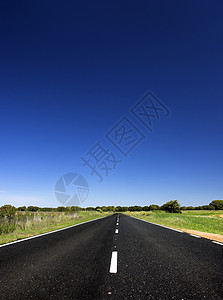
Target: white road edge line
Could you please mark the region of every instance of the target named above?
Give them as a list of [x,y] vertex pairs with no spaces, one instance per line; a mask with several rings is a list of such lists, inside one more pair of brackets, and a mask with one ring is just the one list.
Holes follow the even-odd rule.
[[118,229],[117,230],[116,228],[115,233],[118,234]]
[[[162,225],[151,222],[141,219],[134,217],[131,218],[135,218],[135,219],[149,223],[162,227],[172,230],[182,233],[184,233],[184,231],[182,231],[172,228]],[[223,243],[221,243],[216,241],[212,241],[213,243],[223,246]],[[191,235],[198,238],[202,238],[201,237],[190,234]]]
[[0,248],[3,247],[11,245],[17,243],[29,240],[35,238],[36,238],[50,234],[64,230],[80,225],[95,221],[99,220],[100,219],[106,218],[107,216],[103,217],[97,219],[91,220],[76,224],[63,228],[48,232],[36,235],[26,238],[18,240],[4,244],[2,244],[1,243]]
[[117,251],[113,251],[112,253],[111,260],[110,269],[110,273],[117,273],[117,256],[118,252]]
[[151,222],[141,219],[135,217],[131,217],[136,219],[142,221],[155,225],[165,228],[172,230],[177,232],[184,233],[184,232],[173,228],[162,225],[155,223]]
[[190,234],[190,236],[198,238],[202,238],[201,237],[193,234]]
[[223,243],[221,243],[216,241],[212,241],[213,243],[223,246]]

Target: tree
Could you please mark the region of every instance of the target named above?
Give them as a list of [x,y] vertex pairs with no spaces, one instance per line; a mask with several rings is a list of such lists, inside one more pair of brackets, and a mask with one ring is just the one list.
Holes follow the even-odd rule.
[[115,207],[113,206],[107,206],[107,211],[111,212],[115,212]]
[[66,207],[62,206],[58,206],[60,207],[57,207],[56,211],[57,209],[57,212],[66,212],[67,211]]
[[117,211],[115,212],[121,212],[122,211],[122,207],[120,206],[116,206],[115,210]]
[[214,207],[215,210],[223,210],[223,200],[213,200],[209,205]]
[[49,212],[53,211],[53,208],[49,207],[45,207],[41,208],[41,211],[44,212]]
[[129,206],[128,210],[129,208],[129,211],[142,211],[142,207],[140,206],[135,206],[137,205],[133,206]]
[[26,206],[20,206],[22,207],[18,207],[17,210],[20,211],[26,211]]
[[145,206],[141,209],[143,209],[143,211],[149,211],[149,209],[150,211],[149,206]]
[[128,207],[122,206],[124,207],[120,206],[116,206],[115,211],[118,212],[123,212],[128,211]]
[[36,206],[28,206],[27,210],[29,211],[33,211],[34,212],[40,210],[40,208]]
[[86,211],[94,211],[96,209],[93,207],[86,207]]
[[160,210],[160,207],[157,205],[152,204],[152,205],[149,206],[149,210],[151,211],[156,210]]
[[181,213],[181,209],[180,204],[178,200],[172,200],[164,204],[161,208],[161,209],[171,213]]

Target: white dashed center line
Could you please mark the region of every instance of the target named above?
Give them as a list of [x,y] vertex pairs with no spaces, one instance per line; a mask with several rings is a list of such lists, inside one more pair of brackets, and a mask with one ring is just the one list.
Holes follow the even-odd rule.
[[117,230],[116,228],[115,233],[118,234],[118,229]]
[[111,260],[110,269],[110,273],[117,273],[117,256],[118,252],[117,251],[113,251],[112,253]]

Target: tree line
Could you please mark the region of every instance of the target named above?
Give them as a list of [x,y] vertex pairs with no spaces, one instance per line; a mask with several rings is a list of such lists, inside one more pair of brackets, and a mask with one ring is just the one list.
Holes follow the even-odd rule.
[[49,207],[27,206],[21,206],[17,208],[13,206],[9,205],[5,205],[0,208],[0,217],[4,215],[10,215],[17,211],[44,212],[66,212],[89,211],[112,212],[138,211],[155,211],[159,210],[174,213],[179,213],[183,210],[223,210],[223,200],[213,200],[209,205],[197,206],[180,206],[179,200],[172,200],[167,202],[161,206],[153,204],[146,206],[141,206],[137,205],[131,206],[104,206],[88,207],[84,208],[77,206],[67,206],[69,207],[60,206],[56,208]]

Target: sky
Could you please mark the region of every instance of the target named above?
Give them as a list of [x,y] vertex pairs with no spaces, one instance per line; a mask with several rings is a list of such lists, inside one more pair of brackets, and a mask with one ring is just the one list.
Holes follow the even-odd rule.
[[206,205],[215,199],[223,199],[223,135],[223,58],[222,20],[223,4],[221,0],[157,1],[19,1],[0,1],[0,102],[1,106],[0,131],[0,205],[57,207],[61,205],[79,205],[83,207],[109,205],[121,206],[158,204],[177,199],[181,205],[190,206]]

